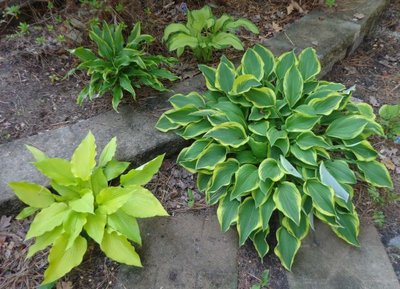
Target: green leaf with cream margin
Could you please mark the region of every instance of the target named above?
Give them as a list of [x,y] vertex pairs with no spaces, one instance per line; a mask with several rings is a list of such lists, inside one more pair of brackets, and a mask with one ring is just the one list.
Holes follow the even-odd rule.
[[[218,204],[217,215],[223,231],[235,224],[240,234],[240,244],[249,237],[261,259],[269,248],[266,238],[270,230],[271,215],[276,214],[278,221],[278,245],[275,251],[285,268],[290,269],[301,240],[307,235],[315,217],[328,224],[339,237],[356,247],[359,224],[353,202],[354,186],[357,182],[356,175],[371,185],[390,187],[392,183],[386,169],[377,162],[377,155],[366,139],[375,134],[382,135],[382,130],[376,122],[372,108],[365,104],[355,104],[351,98],[352,89],[346,90],[344,85],[317,79],[321,67],[314,49],[308,48],[300,52],[298,58],[292,50],[276,58],[265,46],[257,45],[245,52],[238,66],[223,56],[216,69],[201,64],[200,69],[205,77],[208,90],[202,94],[199,102],[171,101],[173,108],[162,115],[159,122],[161,131],[174,131],[186,140],[194,140],[193,144],[181,151],[177,161],[192,173],[198,173],[198,187],[205,195],[206,202],[211,205]],[[176,99],[183,100],[190,99],[190,92],[187,96],[177,95]],[[219,78],[216,86],[217,69]]]

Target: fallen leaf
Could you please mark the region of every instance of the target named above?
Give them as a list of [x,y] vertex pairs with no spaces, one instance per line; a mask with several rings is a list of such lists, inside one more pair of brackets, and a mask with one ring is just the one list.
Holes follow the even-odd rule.
[[274,32],[278,32],[282,30],[283,28],[276,23],[274,22],[272,22],[272,30],[273,28]]
[[360,13],[356,13],[353,15],[356,19],[360,20],[364,18],[366,16],[364,14]]
[[373,96],[370,96],[369,98],[369,102],[370,102],[372,106],[377,107],[381,106],[380,105],[379,101]]
[[392,162],[390,158],[384,157],[381,160],[381,161],[388,169],[393,171],[396,168],[393,162]]

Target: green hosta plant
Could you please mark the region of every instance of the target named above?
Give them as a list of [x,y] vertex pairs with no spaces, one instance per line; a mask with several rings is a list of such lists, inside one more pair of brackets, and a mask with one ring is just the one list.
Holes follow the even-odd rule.
[[[44,274],[43,284],[52,283],[63,276],[81,263],[87,248],[87,240],[92,239],[99,244],[101,249],[107,256],[115,261],[135,266],[142,266],[140,259],[131,242],[141,245],[141,238],[137,218],[144,218],[168,215],[158,200],[154,197],[152,193],[143,187],[159,169],[164,156],[162,155],[143,165],[124,174],[130,163],[117,161],[114,157],[116,150],[116,138],[111,139],[101,153],[96,164],[96,146],[94,136],[89,132],[74,152],[70,161],[59,158],[50,158],[41,151],[33,147],[28,147],[35,159],[34,166],[50,180],[50,189],[35,183],[25,182],[11,182],[9,185],[21,201],[28,205],[16,218],[22,219],[36,213],[25,239],[35,238],[35,243],[30,246],[27,257],[31,257],[37,252],[51,246],[50,252],[48,257],[49,265]],[[119,177],[119,186],[115,181]]]
[[285,53],[277,58],[268,50],[259,44],[245,52],[238,67],[223,56],[217,68],[200,65],[199,67],[205,78],[208,91],[203,94],[193,92],[186,95],[178,94],[169,98],[173,108],[165,112],[158,121],[157,128],[164,132],[174,130],[185,139],[193,139],[193,143],[180,152],[177,161],[190,172],[197,173],[197,184],[200,190],[205,192],[206,199],[209,204],[218,204],[217,214],[222,230],[226,231],[234,224],[238,229],[240,246],[250,237],[260,257],[264,257],[270,249],[266,239],[270,231],[269,222],[273,214],[278,216],[280,225],[276,233],[278,243],[274,250],[284,266],[290,270],[296,253],[316,218],[329,225],[336,234],[350,244],[358,246],[359,220],[352,201],[354,186],[359,179],[378,187],[392,187],[392,182],[386,168],[376,160],[377,153],[366,138],[374,134],[383,135],[382,127],[376,122],[372,108],[367,103],[352,103],[350,90],[346,90],[342,84],[316,80],[321,68],[314,49],[308,48],[302,51],[298,57],[292,52]]
[[165,28],[163,39],[167,44],[168,49],[172,52],[176,50],[178,58],[183,53],[186,46],[190,47],[193,51],[196,58],[201,61],[207,61],[211,60],[213,49],[223,49],[228,47],[232,47],[238,50],[243,50],[243,45],[240,39],[233,33],[235,29],[242,27],[254,33],[258,34],[259,30],[251,21],[241,18],[235,21],[233,17],[224,13],[220,18],[216,18],[213,14],[209,6],[205,6],[201,9],[187,12],[188,18],[186,24],[178,23],[172,23]]
[[160,65],[164,65],[169,66],[175,63],[177,59],[164,57],[160,55],[149,55],[143,51],[143,46],[150,43],[155,40],[152,36],[145,34],[141,34],[141,26],[140,22],[136,23],[131,32],[126,42],[122,34],[123,24],[115,25],[110,25],[104,22],[102,28],[96,25],[92,26],[89,36],[95,43],[98,49],[96,53],[89,49],[81,47],[71,50],[71,53],[79,58],[83,62],[75,69],[87,71],[91,78],[89,83],[80,93],[76,101],[80,104],[87,98],[91,99],[102,95],[107,92],[112,92],[112,106],[116,110],[123,96],[123,91],[127,92],[136,100],[136,95],[135,88],[139,88],[143,85],[151,87],[159,91],[167,90],[159,79],[166,79],[173,81],[178,78],[165,68],[160,68]]
[[400,104],[394,105],[390,105],[384,104],[379,110],[379,115],[381,119],[380,121],[384,126],[386,132],[389,137],[391,137],[400,136]]

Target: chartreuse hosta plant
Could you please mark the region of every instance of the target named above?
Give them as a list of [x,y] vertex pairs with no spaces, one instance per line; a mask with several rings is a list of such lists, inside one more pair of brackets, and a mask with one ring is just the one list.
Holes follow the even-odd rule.
[[165,68],[160,68],[160,65],[169,66],[177,62],[175,58],[169,58],[158,55],[150,55],[144,52],[144,46],[154,41],[154,39],[151,35],[141,34],[141,26],[140,22],[136,23],[131,32],[126,42],[122,33],[123,25],[110,25],[104,22],[101,28],[95,24],[89,33],[89,37],[97,46],[97,52],[81,47],[71,50],[71,53],[79,58],[83,62],[75,69],[87,71],[91,78],[89,84],[84,87],[77,99],[79,105],[87,98],[91,99],[102,95],[107,92],[111,92],[113,96],[112,101],[112,106],[116,110],[123,96],[124,90],[128,93],[136,100],[136,95],[135,88],[139,88],[143,85],[151,87],[159,91],[167,90],[159,79],[166,79],[173,81],[178,78]]
[[260,30],[250,21],[243,18],[236,20],[231,16],[224,14],[218,19],[214,16],[209,6],[204,6],[203,9],[188,11],[188,18],[186,24],[178,23],[172,23],[165,28],[163,39],[166,43],[169,51],[176,51],[178,57],[182,55],[186,46],[190,47],[193,51],[196,58],[200,61],[208,62],[211,58],[213,49],[223,49],[228,47],[232,47],[238,50],[243,50],[243,45],[241,41],[233,32],[238,28],[242,27],[254,33],[258,34]]
[[204,191],[209,204],[218,204],[217,214],[223,232],[235,224],[239,234],[240,246],[250,237],[260,257],[265,256],[269,249],[266,239],[270,231],[269,221],[273,214],[278,215],[280,225],[276,233],[278,243],[274,251],[285,267],[290,270],[295,256],[315,217],[329,225],[336,234],[350,244],[358,246],[359,220],[352,201],[354,184],[360,179],[376,187],[392,187],[392,182],[386,168],[376,160],[377,153],[366,138],[374,134],[383,135],[382,127],[376,122],[372,108],[366,103],[355,104],[350,100],[351,94],[342,84],[316,80],[321,66],[314,50],[310,48],[303,50],[298,57],[292,52],[287,52],[276,58],[263,46],[257,45],[245,52],[238,68],[224,56],[216,69],[202,65],[198,66],[205,78],[208,91],[204,94],[193,92],[186,95],[178,94],[169,98],[173,108],[165,112],[158,121],[157,128],[164,132],[174,130],[185,139],[194,139],[193,144],[181,151],[177,161],[190,172],[197,173],[199,190]]
[[[49,265],[44,274],[43,284],[51,283],[62,277],[73,268],[81,263],[87,248],[87,240],[91,239],[100,245],[101,250],[110,258],[118,262],[135,266],[142,266],[140,259],[131,242],[141,245],[141,238],[137,218],[143,218],[168,215],[158,200],[154,197],[152,193],[143,187],[159,169],[164,156],[162,155],[143,165],[124,174],[130,163],[117,161],[114,157],[116,150],[116,138],[111,139],[102,151],[96,165],[96,146],[94,136],[89,132],[74,152],[70,161],[64,159],[47,157],[43,152],[33,147],[28,147],[35,159],[34,166],[50,180],[51,189],[34,183],[26,182],[11,182],[9,185],[21,201],[28,205],[16,218],[22,219],[36,213],[25,239],[35,238],[35,243],[30,246],[27,258],[51,245],[50,253],[48,257]],[[119,185],[115,184],[118,177]]]

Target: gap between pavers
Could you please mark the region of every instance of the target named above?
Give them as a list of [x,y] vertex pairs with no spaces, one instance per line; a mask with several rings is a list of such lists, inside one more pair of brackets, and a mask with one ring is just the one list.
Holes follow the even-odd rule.
[[190,212],[178,214],[174,216],[161,218],[139,220],[142,233],[143,247],[138,249],[144,268],[121,266],[117,276],[118,282],[113,289],[233,289],[237,288],[237,253],[238,241],[237,234],[232,230],[226,233],[222,233],[214,210],[210,209],[197,213]]
[[360,248],[353,247],[343,241],[336,236],[327,225],[317,221],[315,231],[310,233],[307,238],[303,241],[295,260],[292,271],[287,274],[290,289],[400,289],[400,285],[398,280],[375,227],[371,224],[361,224],[359,240],[361,244]]
[[[166,134],[158,132],[154,126],[161,112],[169,107],[167,100],[171,94],[160,94],[142,101],[138,110],[129,106],[121,107],[119,115],[111,111],[66,127],[45,131],[33,136],[24,138],[0,145],[0,158],[2,162],[0,169],[0,213],[5,214],[15,213],[21,204],[7,185],[10,181],[23,180],[46,184],[45,178],[33,168],[29,162],[32,158],[23,145],[29,144],[37,147],[54,157],[70,157],[75,147],[90,129],[94,134],[101,149],[111,137],[117,136],[119,145],[117,157],[122,160],[132,161],[137,163],[149,159],[156,154],[165,152],[172,154],[180,150],[186,144],[181,138],[172,133]],[[297,53],[303,48],[317,44],[316,48],[323,65],[322,76],[326,74],[336,62],[342,59],[356,48],[371,28],[389,1],[383,0],[338,0],[339,11],[328,13],[313,11],[287,27],[285,31],[266,41],[265,45],[278,55],[286,51],[294,49]],[[176,92],[186,93],[193,90],[200,91],[204,88],[204,81],[200,74],[191,79],[179,83],[172,88]],[[365,17],[358,21],[353,21],[354,13],[362,13]]]

